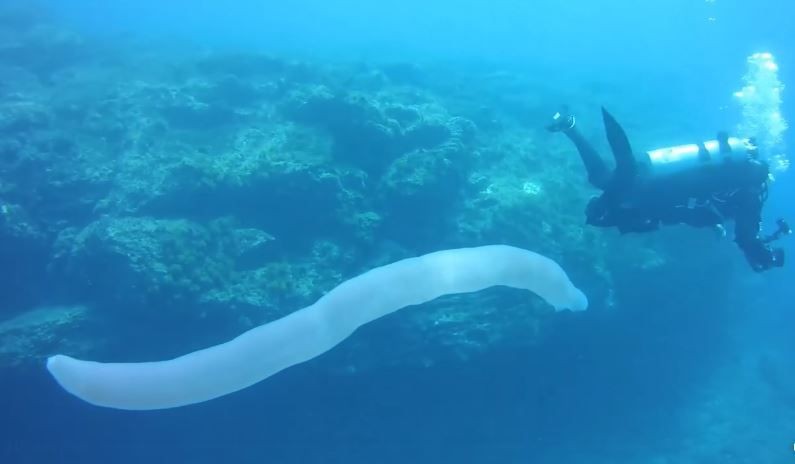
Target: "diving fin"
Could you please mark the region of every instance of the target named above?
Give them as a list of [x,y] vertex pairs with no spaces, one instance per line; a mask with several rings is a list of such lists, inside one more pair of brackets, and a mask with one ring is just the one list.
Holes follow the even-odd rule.
[[616,165],[615,174],[615,181],[630,183],[634,178],[637,171],[637,163],[632,151],[629,141],[624,130],[612,115],[602,106],[602,114],[608,142],[612,150]]

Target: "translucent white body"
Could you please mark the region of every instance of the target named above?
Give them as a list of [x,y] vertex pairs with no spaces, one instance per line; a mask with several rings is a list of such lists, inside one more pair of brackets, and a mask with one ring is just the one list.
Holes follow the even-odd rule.
[[62,355],[52,356],[46,366],[62,387],[79,398],[96,405],[122,409],[141,410],[170,408],[206,401],[247,387],[293,365],[307,361],[329,350],[349,336],[362,325],[407,306],[420,304],[446,294],[473,292],[497,285],[526,289],[538,294],[557,309],[585,310],[588,303],[584,294],[572,284],[563,269],[552,260],[533,252],[509,246],[495,245],[482,247],[446,250],[400,261],[374,269],[342,283],[311,305],[279,319],[247,331],[231,341],[166,361],[135,363],[102,363],[79,360]]

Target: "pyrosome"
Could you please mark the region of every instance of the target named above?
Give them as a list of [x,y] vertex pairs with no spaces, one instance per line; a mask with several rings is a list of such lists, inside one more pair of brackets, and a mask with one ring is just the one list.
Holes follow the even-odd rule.
[[340,284],[313,304],[276,320],[254,328],[227,342],[166,361],[133,363],[102,363],[75,359],[64,355],[55,355],[48,359],[47,368],[63,388],[74,395],[94,405],[129,410],[165,409],[207,401],[245,388],[292,366],[309,360],[329,350],[348,337],[360,326],[407,306],[417,305],[447,294],[474,292],[498,285],[531,290],[557,309],[584,310],[588,304],[586,296],[572,284],[564,270],[553,260],[531,251],[504,245],[491,246],[445,250],[399,261],[373,269]]

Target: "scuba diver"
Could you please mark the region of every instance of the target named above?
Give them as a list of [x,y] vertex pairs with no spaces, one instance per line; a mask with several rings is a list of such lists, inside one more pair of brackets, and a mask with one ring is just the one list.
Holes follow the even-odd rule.
[[621,233],[654,231],[662,225],[685,224],[696,227],[714,227],[722,232],[725,219],[735,220],[735,241],[754,270],[759,272],[784,265],[784,249],[769,246],[772,242],[792,232],[783,218],[777,221],[777,230],[771,235],[761,236],[761,211],[768,194],[769,166],[760,157],[753,140],[732,138],[723,132],[718,134],[717,139],[701,143],[664,148],[638,153],[633,152],[625,132],[612,115],[602,108],[602,112],[607,138],[615,159],[615,168],[611,171],[598,153],[577,129],[575,117],[564,109],[553,116],[553,122],[546,128],[552,132],[562,132],[573,142],[587,170],[589,182],[603,193],[591,199],[586,209],[587,224],[601,227],[616,227]]

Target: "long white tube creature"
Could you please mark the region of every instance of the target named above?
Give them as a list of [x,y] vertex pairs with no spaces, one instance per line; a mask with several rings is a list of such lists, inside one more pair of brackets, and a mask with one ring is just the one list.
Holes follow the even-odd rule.
[[65,390],[94,405],[130,410],[146,410],[170,408],[202,402],[246,388],[289,367],[309,360],[329,350],[348,337],[360,326],[407,306],[420,304],[446,294],[474,292],[493,286],[500,285],[529,290],[539,295],[557,309],[584,310],[588,304],[586,296],[572,284],[564,270],[553,260],[528,250],[501,245],[444,250],[378,267],[342,283],[313,304],[279,319],[254,328],[227,342],[166,361],[134,363],[102,363],[80,360],[59,354],[48,359],[47,368]]

